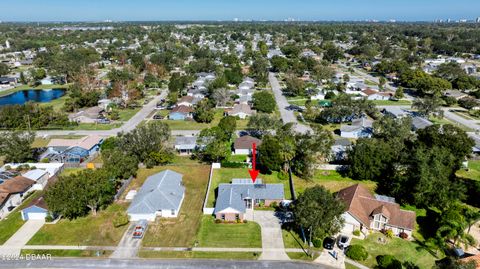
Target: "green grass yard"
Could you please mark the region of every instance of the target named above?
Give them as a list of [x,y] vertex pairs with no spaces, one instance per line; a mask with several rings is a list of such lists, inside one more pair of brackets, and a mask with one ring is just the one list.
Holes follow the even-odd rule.
[[372,102],[376,105],[381,106],[402,106],[411,105],[412,103],[411,101],[407,100],[400,100],[396,101],[388,100],[375,100]]
[[103,257],[105,258],[110,256],[113,252],[114,251],[106,251],[84,250],[58,250],[54,249],[50,250],[36,250],[24,249],[20,251],[22,255],[50,255],[53,257],[95,257],[99,258]]
[[21,217],[21,213],[18,211],[16,212],[10,213],[6,218],[1,221],[0,222],[0,245],[5,243],[24,223],[24,222]]
[[332,192],[336,192],[342,189],[358,183],[362,184],[368,188],[369,190],[374,191],[376,186],[375,182],[371,181],[356,181],[347,177],[342,176],[338,171],[317,170],[314,175],[312,179],[308,180],[302,179],[295,177],[294,179],[295,189],[297,194],[303,192],[307,188],[312,187],[316,185],[321,185],[323,186]]
[[398,238],[387,239],[387,244],[378,243],[378,237],[384,237],[384,235],[377,233],[373,233],[363,240],[353,238],[351,244],[356,244],[363,245],[369,253],[368,259],[359,263],[361,263],[373,269],[376,264],[376,257],[379,255],[384,255],[388,254],[394,256],[401,261],[409,261],[413,262],[423,269],[432,268],[437,258],[433,256],[419,244],[414,241],[410,241]]
[[232,224],[222,223],[216,224],[212,216],[203,216],[201,226],[197,238],[200,247],[206,247],[247,248],[262,248],[260,226],[256,223],[252,222],[242,223],[236,223]]
[[28,243],[28,245],[80,245],[103,246],[112,246],[117,245],[128,226],[126,225],[115,228],[113,225],[112,220],[117,212],[124,212],[126,209],[126,205],[116,203],[109,206],[107,209],[99,211],[96,216],[90,215],[72,220],[62,219],[55,224],[44,225],[33,237]]
[[456,174],[458,177],[470,179],[480,181],[480,160],[469,160],[468,163],[468,169],[462,169],[458,170]]
[[127,121],[129,120],[142,109],[140,108],[136,108],[132,109],[128,108],[126,109],[122,109],[118,110],[119,114],[119,120],[122,121]]
[[257,260],[261,253],[251,252],[211,252],[189,251],[139,251],[139,258],[147,258],[178,259],[211,259],[234,260]]
[[304,248],[304,249],[308,248],[308,245],[304,243],[302,239],[296,232],[292,231],[282,230],[282,235],[284,243],[285,248]]

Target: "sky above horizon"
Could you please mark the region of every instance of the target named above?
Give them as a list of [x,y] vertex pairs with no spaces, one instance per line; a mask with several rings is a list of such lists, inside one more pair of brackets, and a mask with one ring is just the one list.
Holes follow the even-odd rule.
[[368,19],[385,20],[395,19],[401,21],[429,21],[437,19],[474,19],[480,16],[480,1],[476,0],[336,0],[193,0],[60,0],[10,0],[3,3],[0,15],[0,21],[101,21],[105,20],[124,21],[177,20],[232,20],[236,18],[243,20],[283,20],[289,18],[300,20],[364,20]]

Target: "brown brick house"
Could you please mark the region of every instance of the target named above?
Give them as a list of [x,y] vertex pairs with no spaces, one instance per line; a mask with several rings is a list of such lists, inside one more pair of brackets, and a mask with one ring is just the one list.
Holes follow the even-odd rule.
[[270,206],[273,202],[280,203],[284,198],[284,188],[283,184],[261,184],[261,179],[257,179],[255,184],[249,179],[233,179],[231,184],[219,184],[218,191],[214,212],[216,219],[228,221],[244,220],[244,215],[248,210],[252,210],[259,205]]
[[403,232],[410,236],[414,228],[416,216],[414,211],[401,210],[399,204],[395,203],[393,198],[373,194],[361,184],[357,184],[341,190],[337,193],[337,197],[345,203],[347,210],[343,215],[345,222],[342,232],[350,233],[355,230],[359,230],[365,233],[369,230],[379,231],[383,229],[391,229],[396,236]]

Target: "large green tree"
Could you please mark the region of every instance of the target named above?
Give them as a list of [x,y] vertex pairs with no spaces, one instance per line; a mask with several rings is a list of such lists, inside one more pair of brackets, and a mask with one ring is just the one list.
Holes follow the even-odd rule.
[[52,185],[45,191],[45,200],[50,210],[57,214],[70,219],[86,215],[90,211],[95,215],[98,210],[106,206],[112,202],[115,192],[115,182],[110,177],[108,172],[102,169],[97,170],[84,170],[78,173],[71,174],[67,176],[62,176]]
[[275,110],[276,104],[275,98],[274,98],[273,94],[267,91],[263,90],[264,91],[258,91],[253,94],[253,107],[258,111],[266,113],[271,113]]
[[171,134],[169,126],[165,123],[154,121],[140,126],[127,133],[119,133],[118,148],[125,152],[125,154],[136,157],[139,162],[144,162],[149,156],[151,152],[157,152],[166,154],[170,154],[171,148],[168,143]]
[[209,123],[213,120],[215,115],[215,111],[207,99],[203,99],[195,106],[194,113],[194,117],[195,121],[202,123]]
[[29,161],[33,159],[33,151],[31,147],[33,142],[35,138],[35,132],[13,131],[9,131],[7,132],[0,132],[0,156],[5,156],[5,162],[9,162],[20,163]]
[[307,189],[294,202],[293,210],[295,217],[295,221],[298,226],[302,227],[308,231],[308,237],[310,242],[315,238],[319,238],[321,239],[327,236],[331,236],[337,234],[343,226],[344,219],[340,216],[344,213],[345,207],[344,203],[337,198],[323,186],[318,185]]
[[135,176],[138,168],[138,161],[136,157],[131,155],[128,155],[120,149],[116,148],[112,149],[102,150],[103,168],[108,171],[113,178],[118,179],[127,179],[132,176]]

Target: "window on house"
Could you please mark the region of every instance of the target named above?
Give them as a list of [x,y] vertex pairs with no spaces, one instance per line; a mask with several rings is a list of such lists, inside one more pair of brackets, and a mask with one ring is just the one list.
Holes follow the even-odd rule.
[[221,219],[224,220],[225,220],[225,214],[221,214]]
[[236,214],[235,216],[236,220],[239,220],[239,214]]
[[173,208],[171,211],[171,215],[175,215],[175,210]]
[[387,218],[384,216],[380,214],[378,214],[374,216],[374,229],[381,230],[379,229],[384,229],[386,224],[387,224]]

